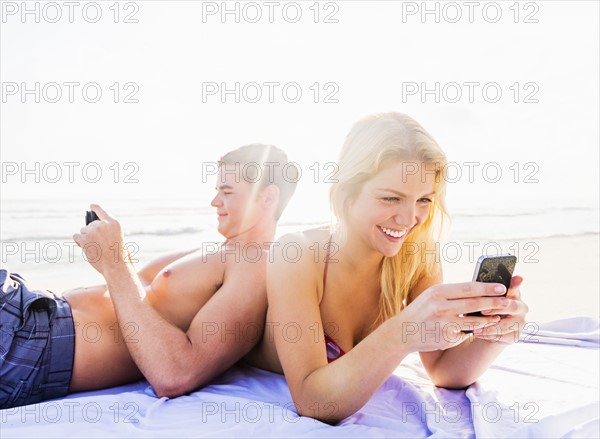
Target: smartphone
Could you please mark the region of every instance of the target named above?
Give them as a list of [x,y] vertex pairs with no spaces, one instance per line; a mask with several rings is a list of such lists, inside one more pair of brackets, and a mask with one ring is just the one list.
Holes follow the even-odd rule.
[[[491,283],[498,283],[503,284],[506,288],[508,290],[517,259],[513,254],[503,254],[496,256],[482,256],[478,259],[474,274],[473,281]],[[482,316],[481,312],[472,312],[465,315],[474,316]]]
[[97,214],[93,211],[86,211],[85,220],[85,224],[88,225],[92,222],[100,219],[98,217]]

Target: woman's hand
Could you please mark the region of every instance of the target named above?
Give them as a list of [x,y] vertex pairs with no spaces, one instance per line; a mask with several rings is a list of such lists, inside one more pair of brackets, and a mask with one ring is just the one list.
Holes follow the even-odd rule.
[[521,332],[525,324],[525,317],[529,309],[527,305],[521,300],[521,296],[519,288],[524,278],[515,275],[511,280],[511,284],[506,296],[508,300],[504,306],[482,311],[483,315],[499,315],[501,319],[497,324],[475,330],[473,334],[476,338],[492,342],[500,342],[510,344],[518,341]]
[[[400,313],[394,317],[402,347],[411,351],[425,352],[446,349],[459,345],[471,336],[467,331],[496,325],[501,319],[497,310],[506,310],[512,300],[502,297],[506,290],[503,285],[496,283],[466,282],[466,283],[434,285],[423,292]],[[486,316],[469,316],[465,314],[489,309],[495,311]]]

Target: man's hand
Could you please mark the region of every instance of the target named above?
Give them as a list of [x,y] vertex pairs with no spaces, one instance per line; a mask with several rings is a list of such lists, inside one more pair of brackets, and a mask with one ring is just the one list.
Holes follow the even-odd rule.
[[82,228],[79,233],[73,235],[73,239],[83,250],[87,260],[98,272],[104,276],[112,269],[125,266],[129,259],[129,255],[124,246],[124,239],[119,222],[97,204],[91,204],[90,207],[97,215],[99,219]]

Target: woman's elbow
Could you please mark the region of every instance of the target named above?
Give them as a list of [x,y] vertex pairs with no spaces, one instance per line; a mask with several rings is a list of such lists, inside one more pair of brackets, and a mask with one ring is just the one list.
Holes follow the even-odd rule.
[[301,403],[293,401],[299,416],[308,417],[332,425],[337,423],[347,417],[341,414],[338,404],[334,402],[323,403],[315,402],[307,402]]
[[310,395],[306,394],[300,395],[297,393],[292,395],[294,405],[299,416],[309,417],[314,419],[331,425],[335,424],[353,414],[348,412],[348,406],[343,407],[334,397],[328,397],[322,394],[318,395]]
[[292,383],[290,390],[295,408],[299,416],[309,417],[322,422],[333,425],[341,421],[360,409],[360,406],[355,401],[344,399],[336,389],[335,384],[328,381],[326,384],[316,376],[311,373],[298,383]]

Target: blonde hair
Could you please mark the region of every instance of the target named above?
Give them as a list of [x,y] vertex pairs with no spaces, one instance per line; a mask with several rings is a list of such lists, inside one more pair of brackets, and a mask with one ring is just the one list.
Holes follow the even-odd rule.
[[446,185],[444,176],[447,162],[445,155],[434,139],[413,119],[403,114],[394,112],[370,115],[355,123],[347,136],[338,161],[338,165],[330,191],[330,201],[333,212],[338,221],[337,232],[342,241],[346,237],[349,208],[362,189],[363,185],[387,165],[393,162],[412,160],[435,166],[435,195],[427,219],[408,234],[398,254],[391,257],[384,257],[381,274],[380,314],[374,324],[381,323],[399,312],[406,304],[409,294],[418,281],[435,270],[435,255],[431,252],[439,238],[444,220],[447,216],[444,202]]

